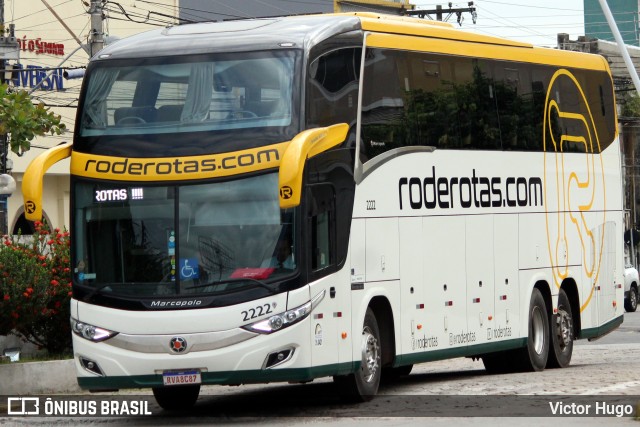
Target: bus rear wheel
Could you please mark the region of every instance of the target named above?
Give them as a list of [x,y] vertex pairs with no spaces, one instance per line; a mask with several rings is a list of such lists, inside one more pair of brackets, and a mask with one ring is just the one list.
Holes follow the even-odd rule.
[[624,306],[626,311],[629,312],[635,312],[637,308],[637,304],[638,294],[636,289],[637,288],[631,287],[628,293],[628,297],[624,299]]
[[197,401],[200,390],[200,385],[190,385],[186,386],[164,387],[153,388],[153,394],[159,406],[168,411],[182,411],[190,409],[195,403]]
[[376,395],[379,387],[381,376],[381,354],[382,356],[380,334],[376,318],[371,308],[368,308],[364,319],[360,345],[361,351],[361,361],[360,368],[355,373],[344,376],[336,376],[334,379],[344,397],[351,401],[369,401]]
[[528,313],[528,331],[527,346],[522,350],[520,359],[522,371],[542,371],[546,366],[549,354],[550,331],[548,314],[543,296],[539,289],[534,288],[531,296],[530,307]]
[[571,360],[573,347],[573,321],[571,308],[568,297],[563,289],[560,289],[558,297],[558,305],[557,314],[551,316],[550,332],[551,338],[551,347],[547,364],[547,368],[563,368],[568,366]]

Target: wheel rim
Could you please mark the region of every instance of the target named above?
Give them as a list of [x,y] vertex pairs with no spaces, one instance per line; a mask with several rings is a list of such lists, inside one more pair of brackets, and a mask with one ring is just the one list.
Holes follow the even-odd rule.
[[545,343],[544,332],[544,314],[540,308],[536,306],[533,310],[532,315],[532,330],[534,349],[537,354],[542,354]]
[[363,329],[362,354],[362,379],[368,383],[373,382],[379,369],[380,351],[379,344],[377,338],[372,333],[371,329],[368,326]]
[[637,294],[635,289],[632,289],[630,292],[630,304],[633,310],[634,309],[635,309],[637,305]]
[[572,321],[571,317],[567,311],[560,307],[557,314],[556,319],[556,335],[558,339],[558,344],[562,352],[572,341]]

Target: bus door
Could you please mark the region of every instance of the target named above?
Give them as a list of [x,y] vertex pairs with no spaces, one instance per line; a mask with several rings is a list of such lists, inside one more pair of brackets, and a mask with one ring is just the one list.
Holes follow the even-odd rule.
[[312,315],[311,330],[312,366],[325,366],[350,361],[350,346],[345,344],[341,334],[350,330],[349,314],[350,308],[349,287],[339,285],[348,283],[348,274],[343,271],[336,271],[336,239],[335,190],[333,184],[314,184],[307,186],[305,239],[303,239],[304,251],[307,255],[307,266],[309,273],[310,293],[312,297],[324,292],[324,298]]

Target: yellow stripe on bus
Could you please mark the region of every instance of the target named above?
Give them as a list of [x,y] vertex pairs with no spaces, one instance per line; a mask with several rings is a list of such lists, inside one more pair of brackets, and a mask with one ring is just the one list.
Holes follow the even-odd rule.
[[228,153],[197,156],[152,158],[129,158],[94,155],[73,151],[71,158],[70,170],[72,175],[90,178],[123,181],[142,181],[146,182],[194,180],[230,176],[275,168],[279,166],[284,153],[290,141],[272,145]]
[[462,40],[443,39],[430,37],[420,37],[391,34],[370,33],[367,38],[367,47],[397,49],[404,51],[420,51],[478,58],[484,58],[538,64],[584,69],[608,71],[608,66],[603,57],[596,55],[589,55],[572,52],[541,48],[526,48],[515,45],[500,45],[489,43],[473,42]]
[[521,42],[490,36],[476,34],[459,30],[454,27],[449,23],[444,23],[408,17],[399,17],[381,16],[375,17],[360,13],[355,14],[361,18],[362,30],[380,33],[390,33],[442,39],[463,41],[464,42],[514,46],[531,49],[533,45],[529,43]]

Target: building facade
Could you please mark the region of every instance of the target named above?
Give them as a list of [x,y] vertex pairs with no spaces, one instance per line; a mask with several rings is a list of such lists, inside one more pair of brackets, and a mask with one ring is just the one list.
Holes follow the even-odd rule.
[[[16,179],[17,189],[7,200],[7,225],[9,233],[31,234],[32,225],[24,219],[23,199],[21,189],[22,177],[29,163],[38,155],[48,148],[72,139],[78,98],[82,79],[64,79],[63,72],[83,68],[88,64],[92,30],[103,31],[107,42],[161,26],[177,23],[178,9],[178,0],[154,0],[153,5],[148,2],[130,2],[121,9],[114,4],[97,2],[102,11],[92,10],[94,1],[42,0],[4,0],[4,25],[14,24],[19,47],[19,60],[9,60],[6,65],[14,70],[9,84],[17,90],[30,90],[34,103],[42,102],[63,119],[68,131],[62,135],[50,135],[35,138],[31,144],[31,149],[20,157],[11,152],[8,157],[9,173]],[[69,227],[69,159],[55,164],[44,176],[43,215],[46,221],[54,227]],[[91,28],[91,12],[100,13],[109,18],[102,20],[102,28]]]
[[213,2],[209,0],[180,0],[180,18],[189,21],[216,21],[249,18],[254,17],[263,17],[302,14],[341,12],[360,12],[364,11],[394,14],[401,14],[403,10],[413,10],[415,6],[411,5],[409,0],[270,0],[252,1],[220,0]]
[[[625,44],[629,45],[640,46],[639,15],[639,6],[640,2],[637,0],[607,0],[611,12],[618,26]],[[585,36],[590,39],[596,39],[608,41],[615,41],[599,2],[599,0],[584,0],[584,12]]]

